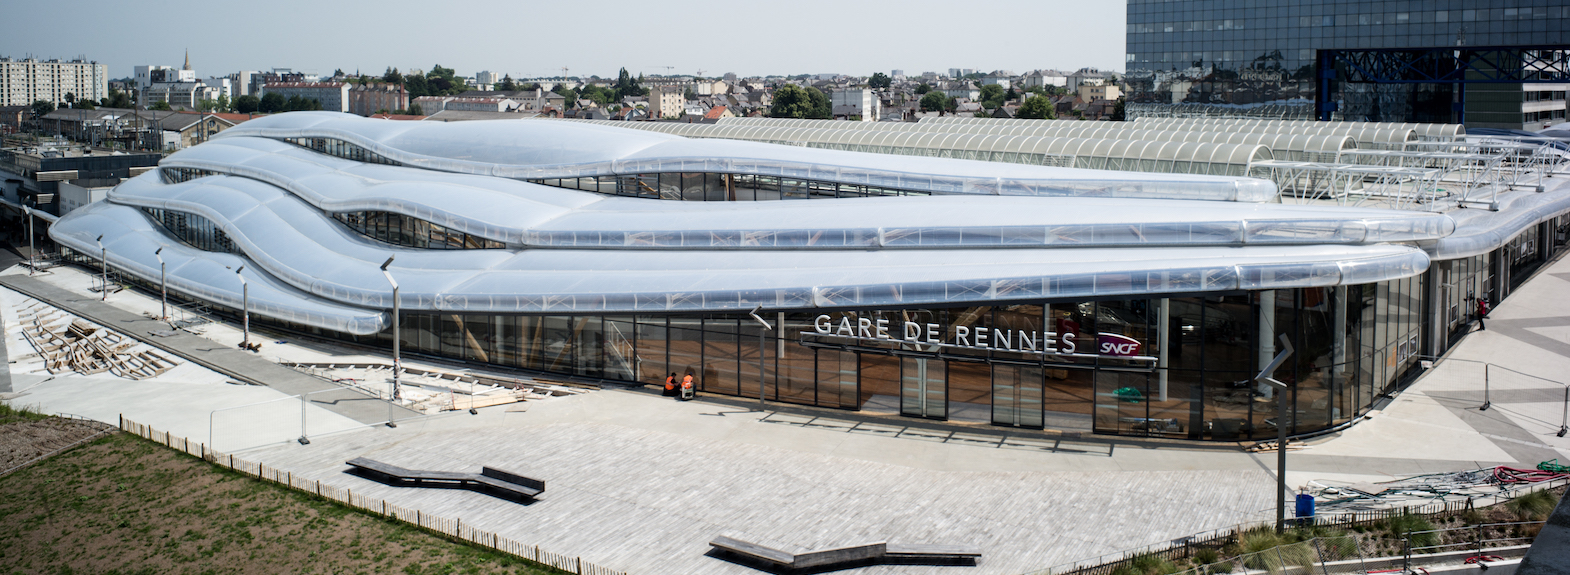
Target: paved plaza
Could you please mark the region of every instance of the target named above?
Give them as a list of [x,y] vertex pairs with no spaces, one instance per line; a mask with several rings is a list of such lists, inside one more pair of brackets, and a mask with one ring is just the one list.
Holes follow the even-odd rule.
[[[430,513],[629,573],[755,573],[749,569],[707,556],[708,540],[723,534],[792,551],[866,542],[968,544],[985,553],[978,567],[879,566],[846,572],[1015,574],[1273,516],[1274,453],[1250,454],[1234,444],[1199,445],[1105,437],[1066,438],[986,427],[928,425],[899,419],[867,420],[848,413],[764,407],[734,398],[682,403],[640,390],[615,389],[434,416],[407,415],[395,430],[381,426],[387,404],[371,399],[300,401],[297,394],[321,390],[319,379],[247,386],[236,374],[275,373],[254,361],[387,362],[387,357],[357,348],[264,335],[261,354],[230,353],[241,337],[234,325],[212,324],[186,342],[198,358],[154,379],[133,381],[110,377],[48,376],[28,361],[32,348],[17,332],[15,307],[27,297],[53,298],[57,307],[101,318],[135,336],[144,313],[157,312],[157,298],[121,291],[100,304],[88,273],[63,266],[29,280],[19,267],[4,272],[0,298],[13,374],[10,402],[110,421],[125,417],[205,443],[211,426],[216,448],[284,470]],[[1470,335],[1436,368],[1358,425],[1289,453],[1288,481],[1380,481],[1402,475],[1507,464],[1529,467],[1548,458],[1570,459],[1570,438],[1558,438],[1570,360],[1570,263],[1557,261],[1517,290],[1488,319],[1488,330]],[[477,471],[483,464],[543,479],[549,488],[535,504],[521,506],[467,491],[392,488],[345,473],[344,461],[361,455],[408,468]],[[1483,412],[1483,367],[1489,361],[1489,409]],[[302,404],[310,444],[300,446]]]

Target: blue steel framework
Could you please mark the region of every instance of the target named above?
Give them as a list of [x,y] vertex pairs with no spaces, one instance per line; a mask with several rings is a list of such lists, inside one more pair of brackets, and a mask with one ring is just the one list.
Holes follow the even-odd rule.
[[1456,114],[1455,123],[1465,124],[1466,84],[1521,84],[1570,83],[1570,44],[1537,46],[1451,47],[1378,49],[1326,49],[1317,51],[1316,76],[1318,83],[1315,108],[1318,120],[1329,121],[1338,108],[1337,101],[1344,84],[1432,84],[1458,87],[1452,109]]

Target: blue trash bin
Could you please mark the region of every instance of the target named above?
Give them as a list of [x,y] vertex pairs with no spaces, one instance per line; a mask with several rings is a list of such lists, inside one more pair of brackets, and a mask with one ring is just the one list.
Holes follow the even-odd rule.
[[1312,518],[1315,514],[1315,501],[1313,495],[1309,494],[1296,494],[1296,517],[1301,518]]

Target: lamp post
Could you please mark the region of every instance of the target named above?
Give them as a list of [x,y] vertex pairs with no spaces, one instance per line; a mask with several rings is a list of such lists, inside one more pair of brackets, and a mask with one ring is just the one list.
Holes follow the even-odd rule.
[[[380,267],[382,273],[392,287],[393,319],[393,363],[392,400],[395,402],[402,398],[399,386],[400,381],[401,363],[400,346],[401,348],[400,316],[399,285],[392,276],[388,268],[396,256],[390,256]],[[387,423],[388,427],[396,427],[392,417],[392,404],[389,402],[389,419]]]
[[102,276],[101,293],[101,301],[106,301],[108,292],[107,283],[107,254],[105,246],[100,242],[104,236],[100,235],[95,240],[101,250],[101,272]]
[[765,351],[766,347],[765,338],[765,332],[773,330],[772,326],[757,314],[762,309],[762,305],[760,304],[748,314],[764,328],[759,333],[759,392],[760,412],[765,405],[766,374],[765,373]]
[[1287,393],[1288,385],[1273,378],[1274,371],[1292,355],[1294,350],[1286,334],[1280,334],[1278,338],[1282,345],[1281,351],[1262,370],[1254,379],[1255,384],[1264,383],[1275,388],[1278,407],[1276,426],[1278,430],[1277,445],[1278,459],[1277,486],[1276,532],[1280,533],[1284,531],[1286,481],[1284,476],[1286,463]]
[[240,348],[249,349],[248,283],[244,278],[242,274],[245,266],[241,265],[236,271],[237,276],[242,284],[242,316],[243,336]]
[[161,319],[166,321],[169,317],[167,311],[166,265],[160,254],[164,247],[160,247],[155,252],[155,256],[158,260],[160,264],[161,307]]
[[24,206],[23,209],[28,221],[29,265],[29,275],[35,275],[37,265],[35,259],[36,249],[34,243],[34,217],[31,208]]

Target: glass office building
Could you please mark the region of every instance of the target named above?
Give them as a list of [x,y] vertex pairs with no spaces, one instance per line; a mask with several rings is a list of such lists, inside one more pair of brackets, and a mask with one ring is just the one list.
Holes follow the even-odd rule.
[[[1315,50],[1422,47],[1570,44],[1570,0],[1522,0],[1485,2],[1480,0],[1255,2],[1236,0],[1130,0],[1127,5],[1126,64],[1130,115],[1201,114],[1313,119]],[[1338,119],[1395,122],[1453,122],[1452,104],[1459,101],[1450,84],[1367,85],[1340,84]],[[1535,100],[1539,91],[1557,92],[1563,101],[1562,88],[1526,89]],[[1478,113],[1486,113],[1486,103],[1479,102]]]
[[[125,182],[104,200],[69,213],[49,230],[75,261],[96,265],[101,253],[122,276],[155,287],[164,263],[171,293],[238,314],[246,280],[251,317],[298,331],[386,347],[452,360],[624,383],[660,384],[669,373],[693,374],[702,393],[960,423],[1199,440],[1230,440],[1323,430],[1354,420],[1470,324],[1475,297],[1497,299],[1564,245],[1570,189],[1502,192],[1498,210],[1420,211],[1283,203],[1270,182],[1232,176],[1118,172],[853,152],[716,139],[704,140],[580,123],[533,121],[443,123],[393,122],[332,113],[296,112],[254,120],[167,158],[157,170]],[[1280,335],[1297,351],[1275,377],[1293,386],[1284,394],[1250,381],[1279,351]],[[393,329],[394,281],[401,314]],[[1276,421],[1282,401],[1291,415]]]

